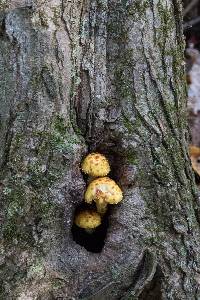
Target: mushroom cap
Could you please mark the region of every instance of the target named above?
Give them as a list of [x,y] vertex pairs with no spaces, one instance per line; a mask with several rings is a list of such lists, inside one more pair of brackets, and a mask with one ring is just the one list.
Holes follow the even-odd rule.
[[87,155],[85,159],[83,160],[82,165],[81,167],[83,172],[94,177],[99,177],[106,176],[110,171],[110,166],[108,161],[105,156],[99,153],[92,153],[88,155]]
[[75,217],[75,224],[79,227],[86,229],[93,229],[97,227],[101,224],[101,217],[97,212],[88,210],[86,210],[78,213]]
[[108,177],[102,177],[104,178],[99,178],[92,181],[87,188],[86,192],[85,193],[85,201],[90,204],[93,200],[98,202],[101,203],[105,202],[109,204],[116,204],[120,202],[122,200],[123,196],[122,192],[120,188],[115,182],[115,181],[111,179]]

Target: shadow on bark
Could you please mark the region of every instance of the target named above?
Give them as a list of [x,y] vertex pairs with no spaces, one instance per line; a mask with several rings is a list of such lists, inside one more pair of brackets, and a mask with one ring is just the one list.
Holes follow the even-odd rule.
[[[109,223],[109,221],[110,209],[109,209],[102,219],[102,221],[101,225],[96,228],[94,232],[91,233],[87,233],[84,229],[80,228],[74,224],[73,224],[72,228],[72,232],[73,240],[78,244],[82,246],[88,251],[95,253],[100,253],[102,250],[105,244],[105,240]],[[76,207],[75,214],[80,211],[86,209],[91,208],[91,206],[88,207],[88,205],[84,203]]]

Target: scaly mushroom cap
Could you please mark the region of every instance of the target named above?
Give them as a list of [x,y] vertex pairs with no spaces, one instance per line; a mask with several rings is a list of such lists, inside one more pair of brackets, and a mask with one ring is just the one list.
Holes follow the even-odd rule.
[[94,177],[99,177],[106,176],[110,171],[110,167],[108,162],[105,156],[99,153],[92,153],[88,155],[87,155],[82,164],[82,171],[87,174]]
[[86,229],[93,229],[97,227],[101,224],[101,217],[97,212],[88,210],[86,210],[78,213],[75,217],[75,223],[78,227]]
[[123,197],[122,192],[120,188],[115,182],[115,181],[107,177],[102,177],[104,178],[99,178],[92,181],[89,185],[86,191],[85,196],[85,201],[90,204],[93,200],[99,203],[103,203],[104,202],[108,204],[115,204],[119,203],[122,199]]

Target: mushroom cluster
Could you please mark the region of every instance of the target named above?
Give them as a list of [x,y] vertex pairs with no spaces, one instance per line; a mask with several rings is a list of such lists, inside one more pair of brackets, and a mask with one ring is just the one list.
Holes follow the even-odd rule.
[[97,227],[101,224],[101,220],[102,216],[106,213],[108,204],[116,204],[122,201],[123,195],[121,190],[119,186],[113,180],[108,177],[106,177],[110,171],[110,166],[108,161],[105,156],[99,153],[90,153],[83,161],[81,167],[82,171],[86,174],[90,176],[92,180],[89,184],[86,190],[84,198],[86,203],[91,204],[93,200],[96,204],[97,211],[87,210],[78,213],[75,217],[75,224],[79,227],[84,228],[87,232],[91,232]]

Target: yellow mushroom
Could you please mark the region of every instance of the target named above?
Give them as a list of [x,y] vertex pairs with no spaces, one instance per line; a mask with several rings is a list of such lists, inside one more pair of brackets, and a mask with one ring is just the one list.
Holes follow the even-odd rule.
[[105,156],[99,153],[92,153],[88,155],[87,155],[85,159],[84,159],[81,167],[83,172],[91,176],[96,177],[101,177],[105,176],[110,172],[110,168],[109,163]]
[[89,210],[85,210],[78,213],[75,217],[75,224],[79,227],[85,229],[86,232],[91,233],[93,232],[95,228],[99,226],[101,223],[101,216],[97,212]]
[[87,203],[91,203],[92,201],[96,201],[97,210],[100,214],[104,214],[106,212],[108,203],[109,204],[116,204],[120,202],[122,200],[123,196],[122,192],[120,188],[115,182],[115,181],[107,177],[102,177],[104,178],[99,178],[92,181],[87,188],[87,189],[85,193],[85,200]]

